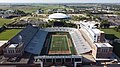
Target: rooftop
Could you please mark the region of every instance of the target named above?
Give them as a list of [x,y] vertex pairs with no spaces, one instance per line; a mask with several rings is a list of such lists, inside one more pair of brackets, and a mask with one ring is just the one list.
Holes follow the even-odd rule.
[[100,35],[101,31],[98,29],[92,29],[92,32],[95,34]]
[[97,27],[94,25],[99,23],[94,21],[90,21],[84,22],[86,21],[80,21],[80,23],[85,25],[87,28],[91,29],[95,29]]
[[15,48],[19,45],[17,44],[12,44],[8,47],[11,48]]
[[0,47],[6,43],[9,41],[0,41]]
[[108,43],[96,43],[94,44],[98,47],[113,47]]
[[62,13],[56,13],[49,15],[49,17],[47,18],[52,19],[67,19],[71,17],[67,15]]

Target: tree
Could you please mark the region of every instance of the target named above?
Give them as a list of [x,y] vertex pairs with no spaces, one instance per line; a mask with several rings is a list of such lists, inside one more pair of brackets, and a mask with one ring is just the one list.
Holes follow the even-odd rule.
[[54,26],[54,22],[56,21],[53,20],[48,20],[48,21],[52,27]]
[[100,25],[101,28],[109,28],[110,24],[111,23],[107,21],[109,20],[103,20]]
[[23,11],[19,10],[15,10],[15,12],[13,13],[20,15],[24,15],[27,14]]
[[120,31],[119,28],[120,30],[120,25],[114,28],[118,33]]

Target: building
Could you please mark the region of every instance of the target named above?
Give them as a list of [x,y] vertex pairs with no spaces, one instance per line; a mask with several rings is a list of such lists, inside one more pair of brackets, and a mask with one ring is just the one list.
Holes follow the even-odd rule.
[[96,58],[110,58],[112,54],[113,48],[109,43],[95,43],[97,49],[96,52]]
[[3,54],[3,50],[6,45],[6,43],[9,41],[0,41],[0,54]]
[[84,36],[86,36],[86,39],[92,48],[92,54],[95,59],[95,60],[100,62],[101,61],[108,61],[112,60],[113,51],[112,53],[113,50],[113,46],[112,46],[108,43],[105,41],[105,35],[103,31],[101,31],[95,27],[95,24],[87,22],[82,22],[80,23],[81,29],[84,33]]
[[48,16],[49,21],[50,20],[69,20],[70,18],[70,16],[66,14],[60,13],[55,13]]
[[9,43],[11,44],[7,44],[9,45],[3,49],[4,56],[7,57],[15,57],[22,56],[22,55],[24,52],[24,47],[23,43],[18,43],[20,44],[14,43]]
[[87,22],[81,22],[80,25],[80,27],[86,31],[87,32],[87,36],[88,34],[92,42],[104,42],[105,41],[104,38],[104,32],[99,30],[99,29],[96,28],[95,24],[94,24]]
[[38,9],[37,11],[36,9],[36,14],[40,14],[44,13],[44,10],[40,9]]
[[82,57],[80,56],[74,55],[70,55],[72,56],[36,56],[35,58],[35,62],[33,63],[37,64],[41,64],[39,65],[42,67],[45,65],[49,66],[50,65],[65,65],[69,66],[80,67],[82,63]]

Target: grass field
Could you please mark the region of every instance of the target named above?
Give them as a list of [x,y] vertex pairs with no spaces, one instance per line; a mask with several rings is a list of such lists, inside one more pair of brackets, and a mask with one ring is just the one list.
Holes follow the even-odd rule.
[[65,51],[69,50],[67,39],[67,35],[57,35],[59,36],[55,35],[52,35],[51,46],[50,47],[50,51]]
[[76,51],[73,44],[70,34],[67,32],[49,32],[46,38],[45,44],[43,49],[41,50],[43,50],[42,53],[44,54],[45,53],[51,55],[76,55]]
[[105,32],[106,35],[104,36],[108,39],[120,38],[120,32],[117,32],[113,29],[100,29]]
[[14,36],[22,30],[20,29],[9,29],[11,30],[6,30],[0,33],[0,40],[8,40],[12,38]]
[[0,26],[4,25],[6,23],[7,24],[12,22],[14,20],[8,19],[6,19],[0,18]]

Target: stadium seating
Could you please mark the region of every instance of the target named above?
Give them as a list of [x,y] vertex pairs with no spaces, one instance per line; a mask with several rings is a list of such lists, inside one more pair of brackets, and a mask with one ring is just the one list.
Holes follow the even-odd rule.
[[52,32],[59,31],[66,32],[70,32],[74,30],[74,28],[64,27],[54,27],[50,28],[46,28],[41,30]]
[[71,37],[76,50],[78,54],[80,54],[88,52],[92,49],[91,48],[88,43],[84,40],[81,34],[78,30],[73,31],[75,32],[70,32]]
[[47,31],[43,31],[39,30],[29,44],[26,48],[25,51],[29,52],[33,54],[40,54],[43,46],[48,32]]

